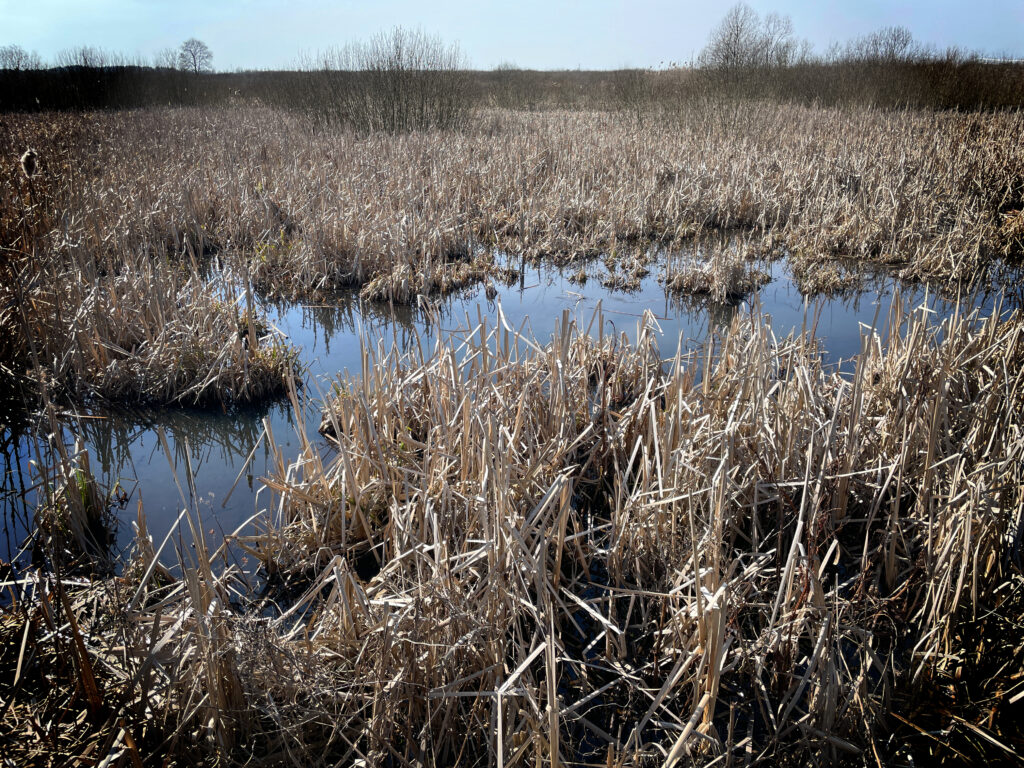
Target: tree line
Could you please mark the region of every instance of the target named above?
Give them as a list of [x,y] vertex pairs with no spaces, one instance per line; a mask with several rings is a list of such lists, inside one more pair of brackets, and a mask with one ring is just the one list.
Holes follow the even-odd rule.
[[674,110],[710,99],[769,99],[825,104],[863,103],[877,106],[972,109],[1024,107],[1024,64],[994,61],[960,49],[936,50],[920,44],[905,27],[886,27],[816,53],[809,41],[798,37],[790,18],[773,13],[762,16],[743,2],[728,9],[696,59],[686,65],[607,72],[535,72],[504,63],[490,71],[471,71],[458,46],[421,32],[397,28],[362,42],[302,57],[295,70],[274,72],[214,73],[212,50],[193,37],[174,49],[161,50],[149,61],[128,58],[87,46],[63,51],[49,67],[35,54],[15,45],[0,46],[0,111],[125,108],[157,104],[206,105],[241,99],[301,110],[316,120],[346,124],[360,131],[393,131],[462,125],[473,109],[483,106],[527,109],[551,107],[621,109],[640,120],[653,111]]
[[206,43],[196,38],[188,38],[177,49],[166,48],[159,51],[149,60],[138,57],[128,57],[121,54],[86,45],[65,49],[59,52],[51,65],[47,65],[37,53],[28,51],[17,44],[0,45],[0,71],[11,72],[38,70],[48,68],[64,69],[74,67],[101,68],[132,67],[138,68],[173,69],[197,74],[213,71],[213,53]]

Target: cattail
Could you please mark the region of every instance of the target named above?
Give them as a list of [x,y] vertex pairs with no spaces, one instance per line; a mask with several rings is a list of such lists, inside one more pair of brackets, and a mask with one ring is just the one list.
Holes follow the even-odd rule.
[[31,179],[34,175],[37,169],[37,165],[38,153],[30,147],[20,158],[21,167],[27,178]]

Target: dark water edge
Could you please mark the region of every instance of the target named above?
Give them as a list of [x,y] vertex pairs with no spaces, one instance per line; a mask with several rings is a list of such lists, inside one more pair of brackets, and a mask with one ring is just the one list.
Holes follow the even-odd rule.
[[[158,545],[173,530],[161,559],[172,565],[192,546],[187,526],[175,526],[184,508],[200,519],[207,542],[215,547],[229,534],[271,506],[271,498],[258,479],[269,472],[273,455],[263,429],[267,424],[286,461],[299,454],[294,412],[286,401],[257,408],[237,409],[228,413],[181,408],[63,411],[59,420],[66,444],[74,445],[76,435],[90,455],[91,468],[103,488],[121,487],[126,497],[119,507],[115,549],[123,556],[134,542],[133,523],[141,500],[150,533]],[[565,312],[588,325],[600,305],[604,335],[625,333],[632,340],[645,309],[653,313],[661,330],[659,344],[663,357],[673,357],[679,344],[685,350],[700,347],[741,313],[766,313],[778,338],[814,326],[827,362],[841,367],[859,352],[863,330],[883,324],[896,298],[911,310],[925,305],[938,321],[958,309],[978,308],[981,316],[1021,306],[1020,294],[1003,296],[998,278],[967,296],[950,297],[922,286],[900,286],[895,278],[882,272],[870,276],[856,295],[806,300],[798,291],[782,261],[768,266],[775,278],[755,296],[731,305],[668,297],[654,269],[635,292],[611,291],[601,285],[596,263],[585,285],[570,281],[568,272],[547,267],[527,268],[519,284],[498,288],[498,297],[489,302],[482,285],[455,297],[431,302],[443,333],[474,326],[483,319],[493,328],[500,308],[509,325],[544,344]],[[425,307],[363,305],[352,291],[327,302],[263,305],[270,324],[298,348],[306,371],[301,396],[307,435],[319,441],[319,400],[340,372],[358,373],[361,366],[360,338],[402,351],[437,339]],[[39,470],[51,461],[45,428],[13,424],[0,437],[0,559],[24,565],[31,560],[30,541],[41,480]],[[229,555],[246,571],[255,565],[233,550]]]

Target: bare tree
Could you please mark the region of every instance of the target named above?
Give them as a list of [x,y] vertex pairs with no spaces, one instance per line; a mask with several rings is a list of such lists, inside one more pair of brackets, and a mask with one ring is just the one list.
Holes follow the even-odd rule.
[[172,48],[163,48],[156,52],[153,57],[153,67],[160,69],[175,69],[178,64],[178,52]]
[[56,66],[65,68],[72,67],[99,68],[118,65],[122,63],[119,57],[115,54],[111,54],[101,49],[91,46],[84,45],[76,48],[62,49],[56,56]]
[[841,49],[835,51],[835,59],[856,62],[880,62],[889,63],[901,61],[908,61],[921,54],[923,50],[914,40],[908,28],[897,26],[889,26],[851,40]]
[[877,60],[886,61],[893,61],[904,60],[911,57],[914,51],[913,36],[907,28],[898,26],[892,26],[883,28],[869,35],[867,39],[872,56]]
[[761,66],[788,66],[794,61],[797,42],[794,36],[792,21],[788,16],[781,16],[776,13],[769,13],[765,19],[760,36],[759,56]]
[[212,71],[213,54],[207,45],[202,41],[195,38],[190,38],[181,44],[178,53],[178,68],[195,73]]
[[756,12],[748,5],[741,2],[729,9],[719,24],[712,32],[709,40],[699,57],[702,66],[717,69],[735,69],[754,65],[758,53],[760,32],[760,20]]
[[29,52],[20,46],[15,44],[0,46],[0,70],[17,70],[38,69],[42,68],[42,62],[38,54],[34,52]]
[[795,38],[791,18],[773,13],[768,14],[763,21],[749,5],[741,2],[729,9],[719,24],[712,32],[708,42],[698,59],[701,66],[712,69],[733,70],[758,67],[788,67],[809,55],[810,43]]
[[366,43],[354,42],[319,56],[316,66],[323,71],[334,90],[320,107],[331,117],[341,118],[360,130],[397,132],[434,127],[457,127],[465,123],[471,105],[464,59],[457,44],[449,44],[420,30],[411,31],[397,26],[389,32],[376,35]]

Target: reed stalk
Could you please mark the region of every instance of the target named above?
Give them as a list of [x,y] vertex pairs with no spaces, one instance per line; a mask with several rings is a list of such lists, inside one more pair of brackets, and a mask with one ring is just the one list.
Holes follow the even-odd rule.
[[[386,346],[364,347],[362,371],[339,384],[324,406],[325,447],[300,427],[297,460],[277,460],[264,482],[274,499],[257,528],[237,531],[229,542],[260,560],[278,590],[273,611],[231,602],[234,566],[219,571],[194,519],[195,551],[171,580],[154,565],[160,549],[149,543],[125,580],[121,612],[140,637],[135,658],[178,733],[190,732],[222,759],[271,764],[318,761],[440,765],[466,761],[500,765],[665,762],[886,760],[903,750],[902,723],[944,721],[970,736],[946,738],[941,755],[1002,753],[1020,748],[1004,667],[1020,655],[1014,639],[967,647],[964,639],[1022,587],[1018,560],[1024,441],[1014,427],[1021,415],[1024,317],[958,313],[941,324],[896,302],[891,314],[866,333],[852,373],[824,366],[812,329],[779,340],[759,314],[740,315],[710,349],[661,359],[652,317],[642,319],[634,343],[600,334],[603,318],[579,321],[566,314],[546,346],[512,331],[501,316],[404,354]],[[934,685],[971,674],[970,668],[993,670],[970,684],[988,696],[985,716],[970,704],[933,699]]]

